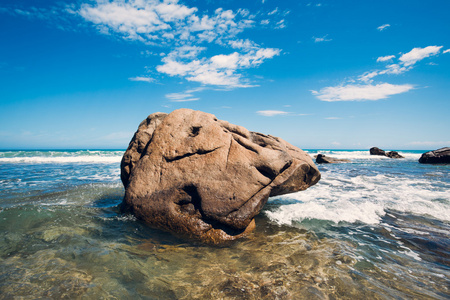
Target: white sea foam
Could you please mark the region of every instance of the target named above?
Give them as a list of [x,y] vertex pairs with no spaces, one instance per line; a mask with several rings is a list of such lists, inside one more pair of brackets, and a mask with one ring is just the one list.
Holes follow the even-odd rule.
[[[372,155],[371,156],[368,150],[353,151],[335,150],[313,150],[305,151],[313,157],[320,153],[331,157],[340,159],[357,160],[388,160],[392,159],[384,156]],[[399,154],[403,156],[407,160],[418,160],[422,154],[418,153],[414,153],[403,151],[398,151]]]
[[[318,184],[304,191],[288,195],[276,197],[269,200],[282,204],[274,210],[265,211],[266,215],[273,221],[279,224],[290,224],[294,221],[301,221],[307,219],[329,220],[337,223],[342,222],[360,222],[368,224],[378,224],[388,209],[421,215],[427,215],[445,221],[450,221],[450,195],[448,191],[450,187],[449,183],[441,182],[439,188],[423,177],[414,178],[410,177],[396,177],[380,174],[374,176],[362,175],[352,177],[348,171],[334,171],[322,171],[322,179]],[[292,204],[282,205],[284,200]],[[299,201],[293,204],[291,200]]]
[[122,156],[114,155],[116,156],[98,156],[88,155],[86,156],[41,156],[19,157],[0,157],[0,163],[117,163],[121,161]]
[[115,163],[120,162],[124,151],[108,150],[80,150],[76,151],[0,151],[0,163],[57,163]]

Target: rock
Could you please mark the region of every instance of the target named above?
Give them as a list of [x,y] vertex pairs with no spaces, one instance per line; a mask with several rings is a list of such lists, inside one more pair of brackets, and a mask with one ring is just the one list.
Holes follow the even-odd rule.
[[322,154],[318,154],[316,157],[316,163],[321,163],[319,164],[326,163],[344,163],[351,162],[350,160],[344,159],[339,159],[328,157]]
[[398,153],[399,152],[394,151],[390,151],[386,153],[386,156],[390,158],[394,158],[396,159],[401,158],[405,158]]
[[121,178],[125,188],[125,195],[121,206],[124,211],[131,212],[139,219],[159,228],[211,243],[219,243],[245,236],[255,227],[254,218],[264,206],[269,197],[303,190],[319,181],[320,173],[308,154],[279,138],[250,131],[242,127],[219,120],[213,115],[207,113],[185,109],[180,109],[169,114],[157,113],[151,115],[141,123],[122,159],[121,166]]
[[374,155],[385,156],[391,158],[405,158],[398,153],[399,152],[393,151],[385,152],[385,151],[377,147],[373,147],[368,151],[370,151],[370,155]]
[[386,155],[385,151],[377,147],[373,147],[368,151],[370,151],[370,155],[375,155],[386,156]]
[[449,164],[450,162],[450,147],[445,147],[436,150],[427,152],[422,154],[419,160],[420,163],[429,164]]

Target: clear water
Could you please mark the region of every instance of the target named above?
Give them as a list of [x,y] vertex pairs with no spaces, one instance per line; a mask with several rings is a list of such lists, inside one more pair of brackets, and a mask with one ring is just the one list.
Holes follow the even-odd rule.
[[119,299],[410,299],[450,299],[450,222],[450,165],[421,165],[417,161],[423,151],[400,151],[407,158],[399,160],[370,156],[367,151],[339,151],[309,150],[309,154],[323,153],[332,157],[350,159],[352,163],[321,165],[322,179],[318,184],[303,192],[272,198],[258,217],[256,230],[251,236],[225,247],[212,247],[178,239],[165,232],[149,228],[132,217],[120,214],[118,207],[124,192],[120,179],[119,163],[124,151],[0,151],[0,299],[8,299],[16,297],[24,299],[48,298]]

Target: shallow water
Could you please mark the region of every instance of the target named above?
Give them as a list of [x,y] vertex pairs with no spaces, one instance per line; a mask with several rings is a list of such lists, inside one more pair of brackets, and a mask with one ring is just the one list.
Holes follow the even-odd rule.
[[[120,182],[119,162],[123,151],[15,152],[0,152],[0,298],[9,299],[15,296],[25,299],[45,298],[124,299],[406,299],[448,299],[450,295],[450,244],[449,240],[450,218],[450,167],[417,164],[418,152],[404,152],[406,160],[394,160],[370,156],[367,151],[332,151],[324,154],[338,158],[349,158],[353,163],[321,165],[322,179],[317,185],[303,192],[270,199],[264,210],[256,219],[257,228],[248,238],[223,247],[212,247],[178,239],[169,234],[148,227],[132,217],[120,214],[117,207],[125,193]],[[318,151],[308,151],[313,155]]]

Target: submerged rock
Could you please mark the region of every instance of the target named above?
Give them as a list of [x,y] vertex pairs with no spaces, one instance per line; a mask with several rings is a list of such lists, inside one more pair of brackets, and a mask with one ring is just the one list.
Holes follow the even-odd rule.
[[338,159],[329,157],[322,154],[318,154],[316,157],[316,163],[321,163],[319,164],[326,163],[344,163],[351,162],[350,160],[344,159]]
[[420,163],[429,164],[449,164],[450,162],[450,147],[445,147],[436,150],[427,152],[422,154],[419,160]]
[[306,189],[319,181],[320,173],[308,154],[279,138],[250,131],[242,127],[218,119],[213,115],[207,113],[185,109],[179,109],[170,114],[154,113],[141,123],[122,159],[121,166],[121,178],[126,190],[121,209],[132,213],[139,219],[159,228],[212,243],[216,243],[241,237],[253,230],[255,224],[253,219],[261,210],[270,196],[286,194]]
[[370,155],[374,155],[385,156],[391,158],[405,158],[398,153],[399,152],[393,151],[385,152],[385,151],[377,147],[373,147],[368,151],[370,151]]

